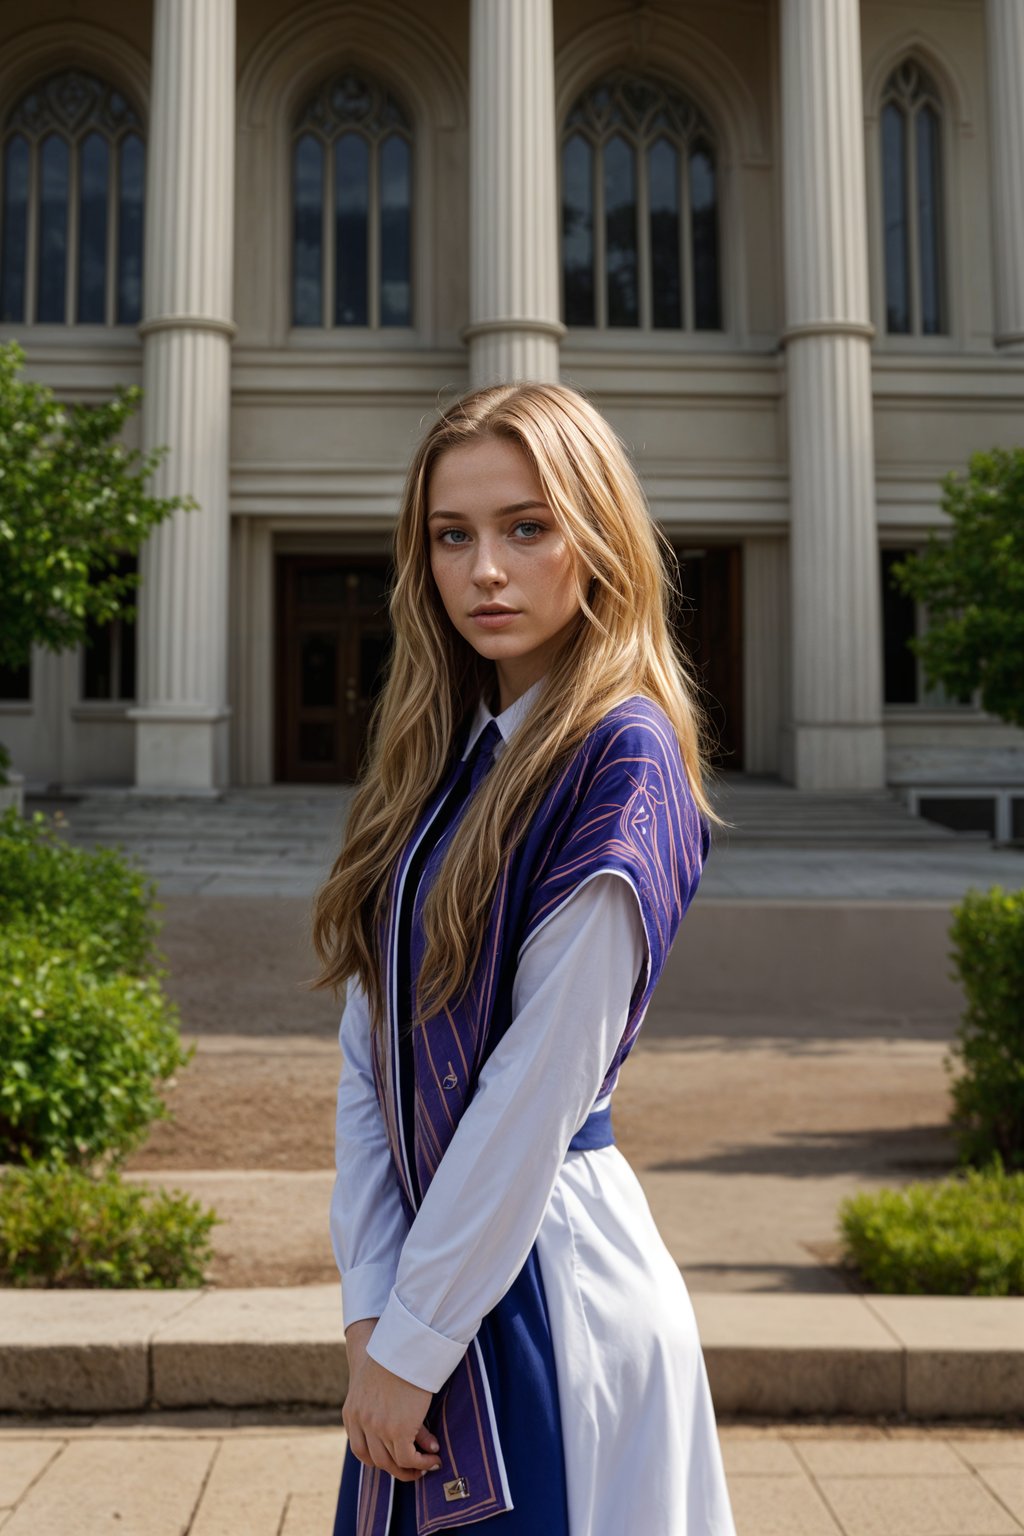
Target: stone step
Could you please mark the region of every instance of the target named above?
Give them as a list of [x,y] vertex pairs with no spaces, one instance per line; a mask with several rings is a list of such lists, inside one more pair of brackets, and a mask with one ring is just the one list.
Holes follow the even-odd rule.
[[[305,1405],[341,1406],[347,1386],[347,1363],[337,1285],[283,1289],[134,1291],[9,1289],[0,1312],[0,1410],[22,1413],[90,1413],[169,1408]],[[1024,1412],[1024,1298],[705,1294],[691,1297],[717,1412],[782,1416],[806,1414],[905,1414],[918,1419],[1010,1417]]]

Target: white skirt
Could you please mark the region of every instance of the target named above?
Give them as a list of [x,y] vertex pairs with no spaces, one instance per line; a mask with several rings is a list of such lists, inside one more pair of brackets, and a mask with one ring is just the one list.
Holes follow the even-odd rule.
[[564,1447],[570,1536],[736,1536],[711,1395],[693,1307],[684,1279],[661,1237],[638,1178],[616,1146],[567,1154],[536,1239],[554,1346]]

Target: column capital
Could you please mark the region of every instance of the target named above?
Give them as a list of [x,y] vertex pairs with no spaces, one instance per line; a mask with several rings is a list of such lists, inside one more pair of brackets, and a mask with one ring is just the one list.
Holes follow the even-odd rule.
[[781,332],[780,341],[784,346],[792,341],[815,336],[859,336],[871,341],[876,334],[876,327],[871,322],[834,320],[812,320],[788,326]]
[[199,314],[171,314],[151,317],[141,322],[137,328],[138,334],[142,338],[159,331],[176,330],[197,331],[207,331],[224,336],[230,341],[237,335],[237,326],[233,321]]

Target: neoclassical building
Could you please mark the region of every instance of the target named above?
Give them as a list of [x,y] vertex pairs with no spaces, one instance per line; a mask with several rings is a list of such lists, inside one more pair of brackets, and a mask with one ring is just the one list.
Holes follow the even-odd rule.
[[901,786],[1006,834],[1024,803],[1024,736],[965,700],[928,688],[907,641],[928,619],[888,581],[890,563],[942,525],[939,478],[978,449],[1020,444],[1024,428],[1024,2],[1018,0],[328,0],[43,0],[0,11],[0,332],[26,347],[31,372],[70,399],[98,400],[120,382],[142,382],[141,441],[169,446],[158,488],[192,495],[199,507],[159,527],[143,551],[138,622],[113,624],[77,655],[40,655],[0,678],[0,734],[30,783],[182,791],[352,778],[389,639],[385,601],[391,535],[407,454],[439,401],[493,378],[564,379],[589,393],[632,448],[655,515],[679,551],[686,600],[676,619],[704,674],[726,767],[827,791]]

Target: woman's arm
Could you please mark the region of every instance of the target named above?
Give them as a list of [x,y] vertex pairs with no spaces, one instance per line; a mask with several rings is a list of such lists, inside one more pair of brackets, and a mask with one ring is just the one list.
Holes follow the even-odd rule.
[[346,1329],[356,1320],[379,1317],[393,1286],[401,1248],[408,1230],[373,1079],[368,1002],[361,984],[354,977],[349,979],[346,1003],[338,1031],[343,1059],[337,1098],[335,1149],[336,1177],[332,1193],[329,1220],[332,1244],[342,1283],[342,1309]]
[[459,1362],[485,1314],[496,1305],[517,1276],[533,1244],[569,1143],[592,1107],[625,1028],[630,999],[646,955],[646,939],[636,895],[628,882],[617,874],[601,873],[588,881],[535,933],[523,952],[513,985],[513,1022],[484,1065],[476,1091],[458,1125],[405,1240],[392,1289],[367,1346],[368,1357],[419,1388],[438,1391]]

